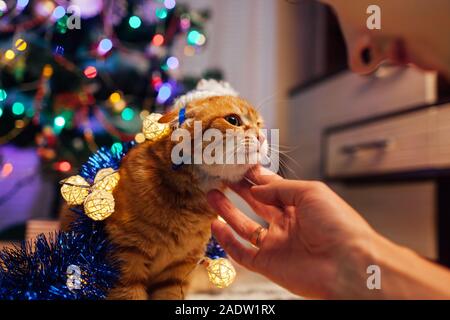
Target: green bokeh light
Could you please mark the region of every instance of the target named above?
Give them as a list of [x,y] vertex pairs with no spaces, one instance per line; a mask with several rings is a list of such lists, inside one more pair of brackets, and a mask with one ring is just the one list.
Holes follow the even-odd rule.
[[122,111],[121,116],[124,121],[129,121],[133,119],[134,115],[134,110],[132,108],[128,107]]
[[2,101],[6,100],[7,96],[7,94],[5,90],[4,89],[0,89],[0,101]]
[[3,113],[3,109],[1,107],[0,109],[0,117],[1,117]]
[[131,28],[136,29],[140,27],[142,23],[141,19],[137,16],[131,16],[129,19],[129,24]]
[[115,154],[120,154],[122,152],[123,148],[122,144],[119,142],[114,143],[111,147],[111,151]]
[[23,103],[19,102],[15,102],[12,106],[12,111],[14,115],[22,115],[24,113],[25,109],[25,107]]
[[161,19],[161,20],[166,18],[168,14],[168,12],[166,8],[158,8],[155,10],[155,14],[157,18]]
[[66,121],[64,117],[62,116],[57,116],[54,120],[54,125],[58,127],[64,127],[64,126],[66,123]]
[[187,35],[187,40],[188,44],[193,45],[197,44],[198,41],[201,35],[197,30],[191,30]]

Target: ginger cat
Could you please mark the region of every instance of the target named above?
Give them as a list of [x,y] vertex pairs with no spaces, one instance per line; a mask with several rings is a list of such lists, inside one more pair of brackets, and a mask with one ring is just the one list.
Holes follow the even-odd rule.
[[[123,158],[119,171],[120,180],[113,194],[116,202],[115,212],[105,221],[108,235],[111,240],[119,249],[115,254],[121,263],[121,275],[118,285],[110,292],[109,299],[182,299],[189,283],[190,274],[204,254],[206,245],[210,237],[210,224],[217,216],[208,205],[205,196],[208,191],[214,188],[223,190],[227,181],[234,182],[240,180],[254,164],[184,164],[177,168],[173,168],[171,157],[172,148],[177,144],[169,135],[155,142],[147,141],[136,146]],[[175,103],[175,109],[162,117],[159,123],[169,123],[174,128],[178,126],[193,133],[192,120],[202,121],[202,131],[211,128],[217,129],[225,136],[227,128],[244,133],[249,138],[242,142],[246,144],[257,143],[260,152],[266,152],[266,143],[260,129],[262,122],[260,115],[249,103],[238,97],[234,91],[225,84],[210,80],[199,83],[197,90],[182,97]],[[179,125],[178,115],[181,107],[186,107],[186,121]],[[232,153],[241,152],[238,144]],[[212,142],[202,142],[204,148]]]

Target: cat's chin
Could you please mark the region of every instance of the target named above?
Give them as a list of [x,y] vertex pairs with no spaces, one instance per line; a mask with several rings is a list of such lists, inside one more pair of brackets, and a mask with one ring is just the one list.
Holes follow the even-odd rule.
[[211,180],[217,180],[223,182],[228,182],[233,183],[238,182],[243,179],[248,170],[255,166],[254,164],[222,164],[220,165],[201,165],[199,169]]

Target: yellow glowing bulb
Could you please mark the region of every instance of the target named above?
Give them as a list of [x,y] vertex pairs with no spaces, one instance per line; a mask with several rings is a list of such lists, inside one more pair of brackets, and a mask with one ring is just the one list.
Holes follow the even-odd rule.
[[78,176],[72,176],[62,181],[63,185],[61,188],[61,194],[66,201],[69,206],[77,205],[81,205],[87,196],[88,196],[90,184],[81,176],[77,175]]
[[51,65],[47,64],[46,64],[43,69],[42,74],[43,76],[47,78],[51,77],[53,73],[53,69]]
[[24,51],[27,47],[27,42],[24,42],[26,41],[22,39],[20,38],[16,40],[15,45],[16,49],[19,51]]
[[160,114],[156,113],[152,113],[145,118],[143,122],[143,125],[142,132],[147,140],[156,140],[166,135],[170,132],[170,128],[168,124],[163,123],[159,123],[158,120],[163,116]]
[[103,190],[111,193],[114,189],[118,183],[120,178],[118,172],[111,168],[106,168],[98,171],[95,177],[93,189],[96,190]]
[[10,49],[6,51],[4,56],[6,56],[4,57],[8,60],[11,60],[15,58],[15,54],[13,50]]
[[227,287],[232,284],[236,276],[236,271],[232,264],[228,259],[224,258],[213,259],[208,259],[206,262],[207,266],[206,267],[208,273],[209,281],[217,287],[219,288],[223,288]]
[[121,96],[120,93],[116,92],[115,92],[110,95],[109,99],[112,103],[116,103],[120,101],[121,100]]
[[87,196],[84,202],[84,211],[87,216],[94,220],[103,220],[110,216],[114,211],[115,204],[113,195],[107,191],[101,190],[95,190]]
[[146,138],[145,140],[145,135],[143,133],[139,133],[135,135],[135,140],[137,143],[141,143],[145,142]]
[[22,120],[20,119],[15,121],[15,126],[16,128],[21,129],[25,127],[25,122]]

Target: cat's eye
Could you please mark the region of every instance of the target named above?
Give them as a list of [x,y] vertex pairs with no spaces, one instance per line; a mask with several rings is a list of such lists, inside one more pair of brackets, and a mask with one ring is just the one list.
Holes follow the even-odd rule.
[[241,126],[242,124],[240,117],[236,115],[229,115],[223,118],[231,124],[235,126]]

